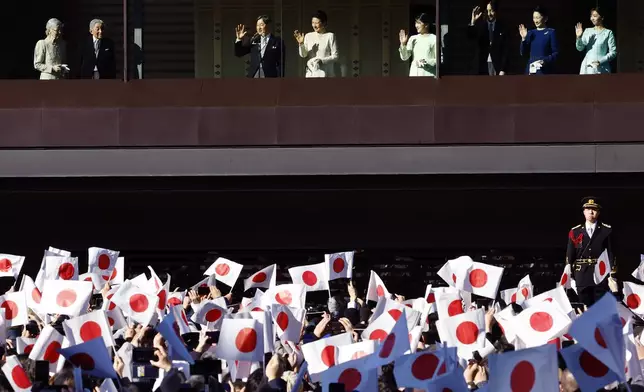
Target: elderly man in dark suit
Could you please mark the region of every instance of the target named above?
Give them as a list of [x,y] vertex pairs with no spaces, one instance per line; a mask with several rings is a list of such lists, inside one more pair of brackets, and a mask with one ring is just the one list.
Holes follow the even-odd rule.
[[236,29],[235,56],[240,57],[250,54],[250,66],[248,70],[247,77],[252,78],[270,78],[283,77],[285,73],[284,61],[285,57],[285,47],[282,39],[272,34],[270,30],[271,19],[267,16],[263,15],[257,18],[256,29],[256,34],[251,38],[248,37],[246,29],[244,25],[238,25]]
[[85,39],[82,44],[79,70],[80,78],[85,79],[116,79],[116,65],[114,44],[112,40],[103,36],[105,24],[101,19],[95,19],[90,22],[90,32],[91,36]]
[[467,33],[469,38],[476,41],[477,47],[474,68],[474,72],[481,75],[505,75],[508,67],[509,41],[509,34],[503,22],[498,20],[498,4],[496,0],[488,0],[486,6],[484,19],[482,10],[477,5],[472,12],[471,22],[468,27]]

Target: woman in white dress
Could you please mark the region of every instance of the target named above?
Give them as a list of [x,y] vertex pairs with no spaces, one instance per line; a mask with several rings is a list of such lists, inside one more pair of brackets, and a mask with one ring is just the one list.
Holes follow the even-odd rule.
[[586,54],[582,62],[580,70],[580,74],[584,75],[593,74],[606,74],[611,72],[610,62],[616,58],[617,53],[615,36],[611,30],[605,28],[603,22],[604,19],[599,8],[592,8],[590,15],[590,19],[594,27],[583,30],[582,24],[578,23],[575,28],[576,36],[576,49],[581,52],[586,51]]
[[306,63],[306,77],[335,77],[334,65],[338,59],[338,50],[334,33],[326,31],[327,21],[327,14],[323,11],[317,11],[312,17],[312,27],[314,31],[304,35],[299,31],[294,31],[294,36],[298,44],[299,55],[303,58],[308,59]]
[[55,80],[63,78],[69,70],[65,64],[66,60],[66,43],[61,39],[62,33],[62,23],[57,19],[53,18],[48,21],[46,25],[46,38],[37,42],[34,53],[34,68],[41,72],[40,77],[41,80]]
[[415,26],[418,33],[419,34],[409,37],[405,30],[401,30],[399,34],[400,44],[399,52],[402,60],[405,61],[411,60],[409,76],[413,77],[418,76],[428,76],[435,77],[436,73],[436,36],[429,32],[431,23],[429,15],[422,13],[415,19]]

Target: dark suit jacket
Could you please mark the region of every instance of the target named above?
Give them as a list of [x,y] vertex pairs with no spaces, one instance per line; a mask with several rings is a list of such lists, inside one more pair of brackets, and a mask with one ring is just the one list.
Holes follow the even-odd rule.
[[84,40],[80,52],[80,63],[78,69],[80,78],[87,79],[93,78],[94,68],[97,67],[101,79],[116,79],[116,67],[114,43],[110,38],[101,38],[100,43],[98,57],[95,55],[94,48],[93,37],[91,36]]
[[250,54],[250,66],[246,77],[253,78],[259,69],[261,63],[264,74],[266,78],[284,77],[285,71],[285,46],[282,39],[271,34],[268,39],[263,58],[261,55],[261,45],[259,37],[251,38],[246,37],[242,40],[235,43],[235,56],[240,57]]
[[601,222],[597,222],[596,228],[593,234],[592,238],[588,236],[584,222],[583,224],[573,227],[569,233],[566,259],[566,263],[570,263],[573,267],[574,278],[578,287],[595,286],[593,278],[594,270],[594,265],[582,265],[580,271],[576,271],[574,264],[577,259],[597,259],[606,248],[612,268],[616,268],[610,237],[612,232],[612,227]]
[[488,75],[488,67],[487,63],[488,55],[491,55],[492,62],[497,73],[502,71],[508,73],[509,41],[509,33],[502,21],[496,20],[491,43],[490,41],[488,25],[487,20],[481,18],[472,26],[468,26],[467,34],[469,38],[476,41],[476,53],[474,61],[474,72],[483,75]]

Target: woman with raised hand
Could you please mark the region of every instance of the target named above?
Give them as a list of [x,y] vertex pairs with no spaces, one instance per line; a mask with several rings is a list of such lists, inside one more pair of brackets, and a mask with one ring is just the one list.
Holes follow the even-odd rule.
[[521,56],[529,56],[525,73],[529,75],[538,74],[550,74],[554,72],[554,65],[557,58],[559,49],[555,29],[547,28],[548,14],[544,7],[538,6],[533,10],[533,22],[536,29],[528,30],[523,24],[519,26],[519,32],[521,37],[520,52]]
[[611,72],[610,62],[616,58],[617,52],[615,36],[611,30],[604,27],[604,17],[598,7],[591,9],[590,17],[593,27],[583,30],[582,24],[578,23],[575,28],[576,36],[576,47],[579,52],[587,52],[581,64],[580,75],[597,74],[607,74]]
[[312,16],[311,23],[313,31],[304,35],[299,31],[294,31],[294,36],[298,44],[298,52],[301,57],[307,59],[306,66],[306,77],[335,77],[334,66],[339,57],[338,50],[334,33],[327,31],[327,25],[328,19],[325,12],[318,10]]
[[418,34],[414,35],[410,37],[405,30],[400,30],[399,36],[400,42],[400,46],[399,51],[401,59],[405,61],[411,60],[409,76],[413,77],[420,76],[427,76],[434,77],[436,74],[436,36],[430,33],[430,27],[431,21],[428,14],[422,13],[415,20],[415,27]]

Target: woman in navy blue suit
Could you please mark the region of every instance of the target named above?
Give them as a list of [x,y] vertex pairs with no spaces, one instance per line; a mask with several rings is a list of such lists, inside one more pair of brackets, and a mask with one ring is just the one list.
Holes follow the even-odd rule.
[[522,56],[528,55],[529,59],[525,73],[530,75],[533,74],[549,74],[554,72],[554,64],[558,54],[558,44],[555,30],[547,27],[548,15],[546,11],[543,7],[536,7],[533,12],[533,21],[536,28],[528,31],[524,25],[519,25],[519,30],[521,37],[520,52]]

